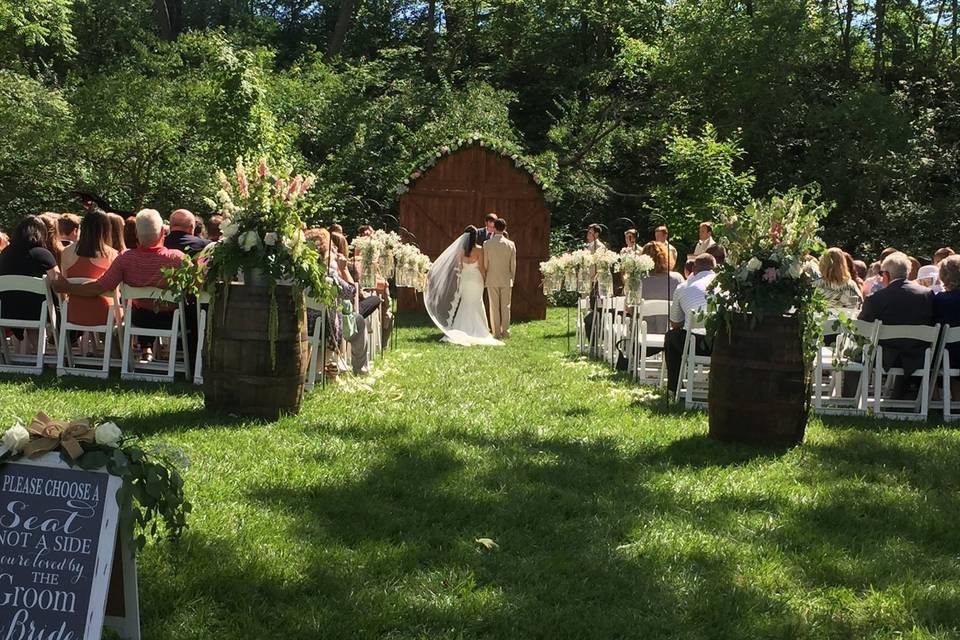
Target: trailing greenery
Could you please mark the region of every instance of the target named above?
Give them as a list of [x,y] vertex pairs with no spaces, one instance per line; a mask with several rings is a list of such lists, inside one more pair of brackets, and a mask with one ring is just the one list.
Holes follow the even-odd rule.
[[[149,543],[138,556],[142,634],[154,640],[289,638],[499,639],[550,638],[884,638],[936,639],[953,637],[960,625],[956,487],[960,486],[960,431],[934,421],[920,424],[853,418],[811,418],[803,446],[779,453],[709,441],[706,414],[681,412],[603,366],[566,355],[566,310],[554,310],[546,322],[515,325],[508,347],[469,354],[438,343],[439,332],[401,313],[397,351],[388,351],[371,377],[308,393],[301,415],[267,424],[206,412],[197,387],[64,378],[0,376],[0,423],[29,419],[38,406],[58,415],[91,414],[108,405],[127,433],[143,438],[142,449],[163,441],[183,449],[192,460],[184,491],[193,508],[188,529],[178,544]],[[488,552],[476,539],[496,541],[499,550]]]

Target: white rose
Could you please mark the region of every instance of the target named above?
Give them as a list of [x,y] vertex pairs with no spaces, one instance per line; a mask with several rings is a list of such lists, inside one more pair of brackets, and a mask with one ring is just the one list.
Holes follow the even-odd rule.
[[118,446],[119,441],[122,436],[122,432],[118,426],[112,422],[106,422],[97,426],[95,430],[95,440],[97,444],[114,447]]
[[257,232],[253,230],[249,230],[241,235],[239,239],[239,244],[244,251],[249,251],[257,246],[260,242],[260,238]]
[[788,276],[794,279],[800,278],[803,273],[803,264],[797,260],[793,260],[788,269]]
[[275,246],[277,242],[278,238],[278,234],[275,232],[267,232],[264,237],[264,241],[265,245],[270,246]]
[[762,265],[762,261],[756,257],[752,257],[748,262],[746,266],[749,272],[754,272],[758,270]]
[[18,423],[6,431],[3,436],[2,441],[3,445],[13,453],[19,453],[30,440],[30,434],[23,425]]
[[239,229],[237,224],[233,222],[228,222],[221,227],[221,233],[224,238],[229,239],[236,235]]

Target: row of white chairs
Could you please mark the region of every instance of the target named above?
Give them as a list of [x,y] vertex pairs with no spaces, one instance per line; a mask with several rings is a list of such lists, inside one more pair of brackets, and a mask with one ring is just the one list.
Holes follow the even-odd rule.
[[[203,339],[206,334],[209,294],[201,293],[198,297],[196,320],[198,337],[196,353],[191,354],[188,346],[185,308],[183,302],[177,302],[168,291],[157,288],[137,288],[124,285],[108,299],[104,322],[98,325],[69,323],[69,297],[53,293],[45,277],[7,275],[0,277],[0,292],[20,292],[42,296],[43,300],[37,317],[29,320],[16,320],[3,317],[3,308],[0,302],[0,372],[40,375],[46,366],[55,367],[58,376],[69,375],[107,379],[112,369],[119,369],[121,379],[167,382],[173,381],[178,373],[199,385],[203,383]],[[136,326],[131,321],[133,300],[148,299],[175,305],[171,326],[167,329],[154,329]],[[166,348],[167,359],[149,362],[138,361],[133,352],[133,341],[142,335],[158,340]],[[382,354],[383,348],[380,316],[378,312],[371,315],[368,323],[367,358],[369,365]],[[310,363],[308,388],[315,385],[318,354],[323,351],[325,322],[319,322],[310,338]],[[33,349],[27,349],[32,338],[15,343],[4,335],[7,328],[35,332],[36,342]],[[83,336],[80,349],[76,353],[69,332],[80,332]],[[98,357],[84,355],[83,343],[91,340]],[[319,302],[308,299],[308,307],[316,309],[324,308]],[[119,360],[113,352],[116,340],[120,341]],[[86,283],[88,279],[69,279],[73,283]]]
[[[326,323],[323,318],[328,308],[321,302],[308,296],[306,302],[307,308],[320,313],[309,339],[309,363],[305,389],[312,390],[316,385],[318,374],[321,378],[321,384],[325,379],[322,369],[326,363],[328,352],[326,337]],[[366,359],[368,368],[372,367],[377,359],[381,357],[384,349],[381,312],[379,308],[367,318],[366,328],[367,332],[367,343]],[[348,361],[352,358],[351,345],[341,341],[341,349]]]
[[[960,380],[960,363],[950,361],[948,346],[960,342],[960,327],[938,326],[893,326],[875,322],[851,321],[849,330],[844,330],[834,317],[824,318],[823,336],[813,367],[813,410],[822,414],[847,415],[872,415],[901,419],[926,419],[931,409],[942,409],[946,422],[960,417],[960,398],[952,398],[950,382]],[[581,299],[578,306],[577,343],[579,352],[604,361],[615,368],[621,352],[619,345],[625,345],[628,372],[638,383],[665,386],[666,372],[664,353],[666,335],[648,332],[648,320],[653,316],[668,316],[668,302],[663,300],[641,300],[637,305],[626,305],[623,297],[597,297],[589,332],[585,320],[591,310],[589,299]],[[697,354],[694,333],[703,333],[704,325],[698,314],[690,313],[686,320],[686,331],[677,388],[668,390],[672,397],[689,409],[707,408],[709,391],[710,356]],[[901,367],[884,367],[882,342],[895,339],[911,339],[925,344],[923,366],[911,375],[920,382],[917,397],[904,400],[891,397],[897,378],[906,375]],[[844,376],[859,376],[853,395],[845,394]],[[852,357],[854,347],[863,353]]]

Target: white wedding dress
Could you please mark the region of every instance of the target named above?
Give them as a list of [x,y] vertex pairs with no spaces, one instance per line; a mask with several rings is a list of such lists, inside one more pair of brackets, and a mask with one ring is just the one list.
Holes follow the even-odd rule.
[[427,310],[432,320],[444,333],[443,342],[465,346],[503,346],[504,343],[494,338],[488,328],[485,306],[483,302],[484,281],[477,262],[464,262],[465,248],[469,238],[466,233],[447,249],[434,263],[428,275],[424,297]]

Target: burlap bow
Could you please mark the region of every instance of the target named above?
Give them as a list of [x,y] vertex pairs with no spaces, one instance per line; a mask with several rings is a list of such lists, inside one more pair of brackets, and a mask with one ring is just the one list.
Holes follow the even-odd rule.
[[80,443],[95,443],[95,436],[89,419],[84,419],[67,422],[51,420],[44,412],[39,412],[26,429],[31,435],[31,441],[23,448],[23,454],[31,458],[61,448],[74,460],[83,455],[84,451]]

